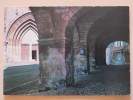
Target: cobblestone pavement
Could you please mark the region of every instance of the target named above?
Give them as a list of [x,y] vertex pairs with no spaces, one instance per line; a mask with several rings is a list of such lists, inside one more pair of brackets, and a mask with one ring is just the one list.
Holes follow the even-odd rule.
[[51,90],[40,92],[38,92],[37,85],[36,86],[28,87],[27,89],[19,91],[14,92],[13,94],[20,95],[20,94],[25,95],[126,95],[130,94],[130,79],[129,66],[117,66],[111,67],[111,66],[109,67],[99,67],[97,72],[87,75],[81,75],[75,76],[75,81],[76,81],[74,86],[70,87],[63,87],[57,90]]

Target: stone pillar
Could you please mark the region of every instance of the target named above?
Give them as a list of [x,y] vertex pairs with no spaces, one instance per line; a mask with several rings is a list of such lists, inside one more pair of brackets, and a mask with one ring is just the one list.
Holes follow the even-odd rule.
[[73,63],[73,53],[74,55],[73,50],[73,45],[72,41],[68,40],[66,40],[66,46],[65,44],[66,50],[66,59],[65,57],[66,61],[65,64],[66,62],[66,86],[70,86],[74,85],[74,68],[75,70]]
[[71,52],[67,54],[66,61],[66,72],[67,70],[66,77],[66,86],[70,86],[74,85],[74,69],[75,69],[73,65],[73,51],[71,51]]
[[109,65],[111,64],[111,48],[107,48],[106,51],[106,64]]
[[96,38],[91,38],[90,36],[89,40],[88,45],[87,45],[89,50],[88,51],[89,55],[88,53],[89,59],[90,72],[95,70],[96,66],[95,59],[95,42]]
[[[54,9],[55,8],[49,7],[30,7],[31,10],[34,17],[35,18],[38,30],[39,38],[39,58],[40,80],[40,84],[42,84],[43,87],[41,89],[40,87],[40,90],[43,90],[43,88],[44,87],[54,87],[52,78],[51,79],[51,75],[55,72],[57,74],[54,76],[58,76],[55,69],[53,72],[53,73],[50,74],[49,69],[49,68],[54,69],[53,67],[59,62],[57,61],[51,63],[50,62],[51,66],[47,67],[47,65],[49,61],[49,59],[53,60],[51,56],[50,58],[51,53],[50,55],[51,50],[50,52],[51,49],[55,50],[55,51],[59,54],[55,56],[59,59],[57,60],[61,59],[57,57],[61,56],[62,59],[62,56],[60,52],[58,52],[58,49],[62,49],[65,48],[65,44],[64,33],[66,28],[64,23],[65,23],[61,16],[63,15],[61,14],[54,14],[56,13]],[[62,63],[61,61],[60,65]],[[60,76],[62,76],[61,73]],[[47,74],[48,72],[49,74]]]
[[80,48],[84,49],[85,51],[84,56],[86,57],[83,57],[87,60],[83,62],[87,63],[86,64],[87,69],[86,67],[87,71],[86,69],[85,73],[88,74],[90,73],[90,54],[89,45],[87,43],[86,39],[81,39],[80,42],[79,46],[80,44]]
[[65,80],[66,73],[65,70],[65,60],[63,56],[59,50],[63,48],[64,48],[65,40],[65,38],[63,37],[61,38],[52,38],[42,39],[38,40],[39,44],[39,53],[40,69],[39,67],[40,71],[40,76],[39,74],[40,78],[40,86],[39,90],[46,90],[48,88],[57,88],[59,87],[59,83],[57,86],[57,84],[60,79],[64,79]]
[[37,54],[37,63],[39,60],[39,47],[38,45]]

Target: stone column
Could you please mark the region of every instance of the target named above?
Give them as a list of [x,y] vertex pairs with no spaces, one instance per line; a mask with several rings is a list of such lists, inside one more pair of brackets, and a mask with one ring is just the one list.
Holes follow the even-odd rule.
[[66,62],[66,86],[70,86],[74,85],[74,68],[75,70],[73,63],[73,45],[72,41],[68,40],[66,40],[66,46],[65,44],[66,50],[66,59],[65,57],[66,60],[65,64]]
[[106,64],[109,65],[111,64],[111,48],[107,48],[106,51]]
[[[60,81],[56,79],[60,78],[58,79],[62,78],[61,79],[65,78],[65,70],[64,68],[64,73],[62,69],[59,68],[62,68],[60,67],[65,68],[65,64],[64,60],[65,61],[63,56],[59,50],[60,49],[64,48],[65,40],[65,38],[63,37],[61,38],[52,38],[42,39],[38,40],[39,44],[39,53],[40,69],[39,67],[40,71],[40,76],[39,74],[40,78],[40,86],[39,90],[46,90],[48,88],[56,88],[60,85],[56,85],[55,87],[56,82]],[[64,61],[64,66],[59,64],[63,64]],[[57,69],[59,70],[56,70],[56,68],[57,66],[58,67]],[[53,53],[57,53],[57,55],[55,54]],[[52,70],[52,74],[51,72]],[[53,75],[54,73],[54,77]],[[58,64],[60,65],[57,65]]]
[[37,52],[37,63],[39,60],[39,44],[38,46],[37,49],[38,47]]
[[96,56],[95,58],[95,51],[96,53],[95,48],[95,42],[96,38],[94,38],[90,37],[89,40],[88,45],[87,43],[88,49],[88,58],[89,56],[88,61],[89,59],[90,72],[95,70],[96,66],[95,60]]
[[[57,65],[52,63],[51,66],[47,67],[46,63],[50,62],[49,61],[48,59],[52,59],[49,56],[50,51],[48,50],[54,49],[52,50],[65,48],[65,40],[62,34],[64,34],[65,30],[64,20],[62,19],[61,14],[55,14],[54,9],[55,8],[49,7],[32,7],[30,8],[34,17],[36,21],[37,26],[39,35],[39,60],[40,80],[40,84],[42,84],[40,90],[46,89],[44,88],[47,87],[52,87],[53,80],[50,80],[53,78],[50,78],[51,76],[56,71],[52,71],[54,72],[50,74],[49,70],[49,68],[54,69],[53,66]],[[59,52],[58,52],[60,54],[55,57],[62,56]],[[57,63],[56,61],[53,63]],[[49,74],[47,74],[48,72]]]

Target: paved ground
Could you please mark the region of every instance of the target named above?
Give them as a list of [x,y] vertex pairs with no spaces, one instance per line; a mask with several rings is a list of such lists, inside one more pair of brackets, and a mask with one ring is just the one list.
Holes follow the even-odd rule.
[[4,67],[5,66],[4,70],[5,69],[9,67],[21,66],[28,65],[39,64],[39,62],[14,62],[16,63],[12,62],[8,63],[10,62],[6,63],[5,63]]
[[39,78],[39,65],[37,64],[33,64],[29,65],[23,65],[19,66],[21,65],[9,67],[8,68],[4,70],[4,90],[6,90],[16,87],[20,86],[28,82],[36,80]]
[[[75,84],[73,87],[63,87],[57,90],[51,90],[43,92],[38,92],[37,85],[37,83],[34,84],[29,86],[24,89],[18,90],[11,93],[12,94],[21,95],[19,94],[26,95],[126,95],[130,94],[130,79],[129,66],[113,66],[115,67],[109,66],[111,67],[102,67],[97,68],[98,72],[92,74],[86,75],[81,75],[75,76],[76,83]],[[23,77],[23,79],[25,78],[27,77]]]

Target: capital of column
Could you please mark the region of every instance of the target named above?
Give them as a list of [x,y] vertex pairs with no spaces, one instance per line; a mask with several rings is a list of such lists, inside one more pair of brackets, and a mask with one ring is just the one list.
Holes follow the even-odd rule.
[[59,38],[54,38],[40,39],[38,41],[40,46],[41,45],[53,46],[58,47],[66,45],[65,44],[66,37],[61,37]]

